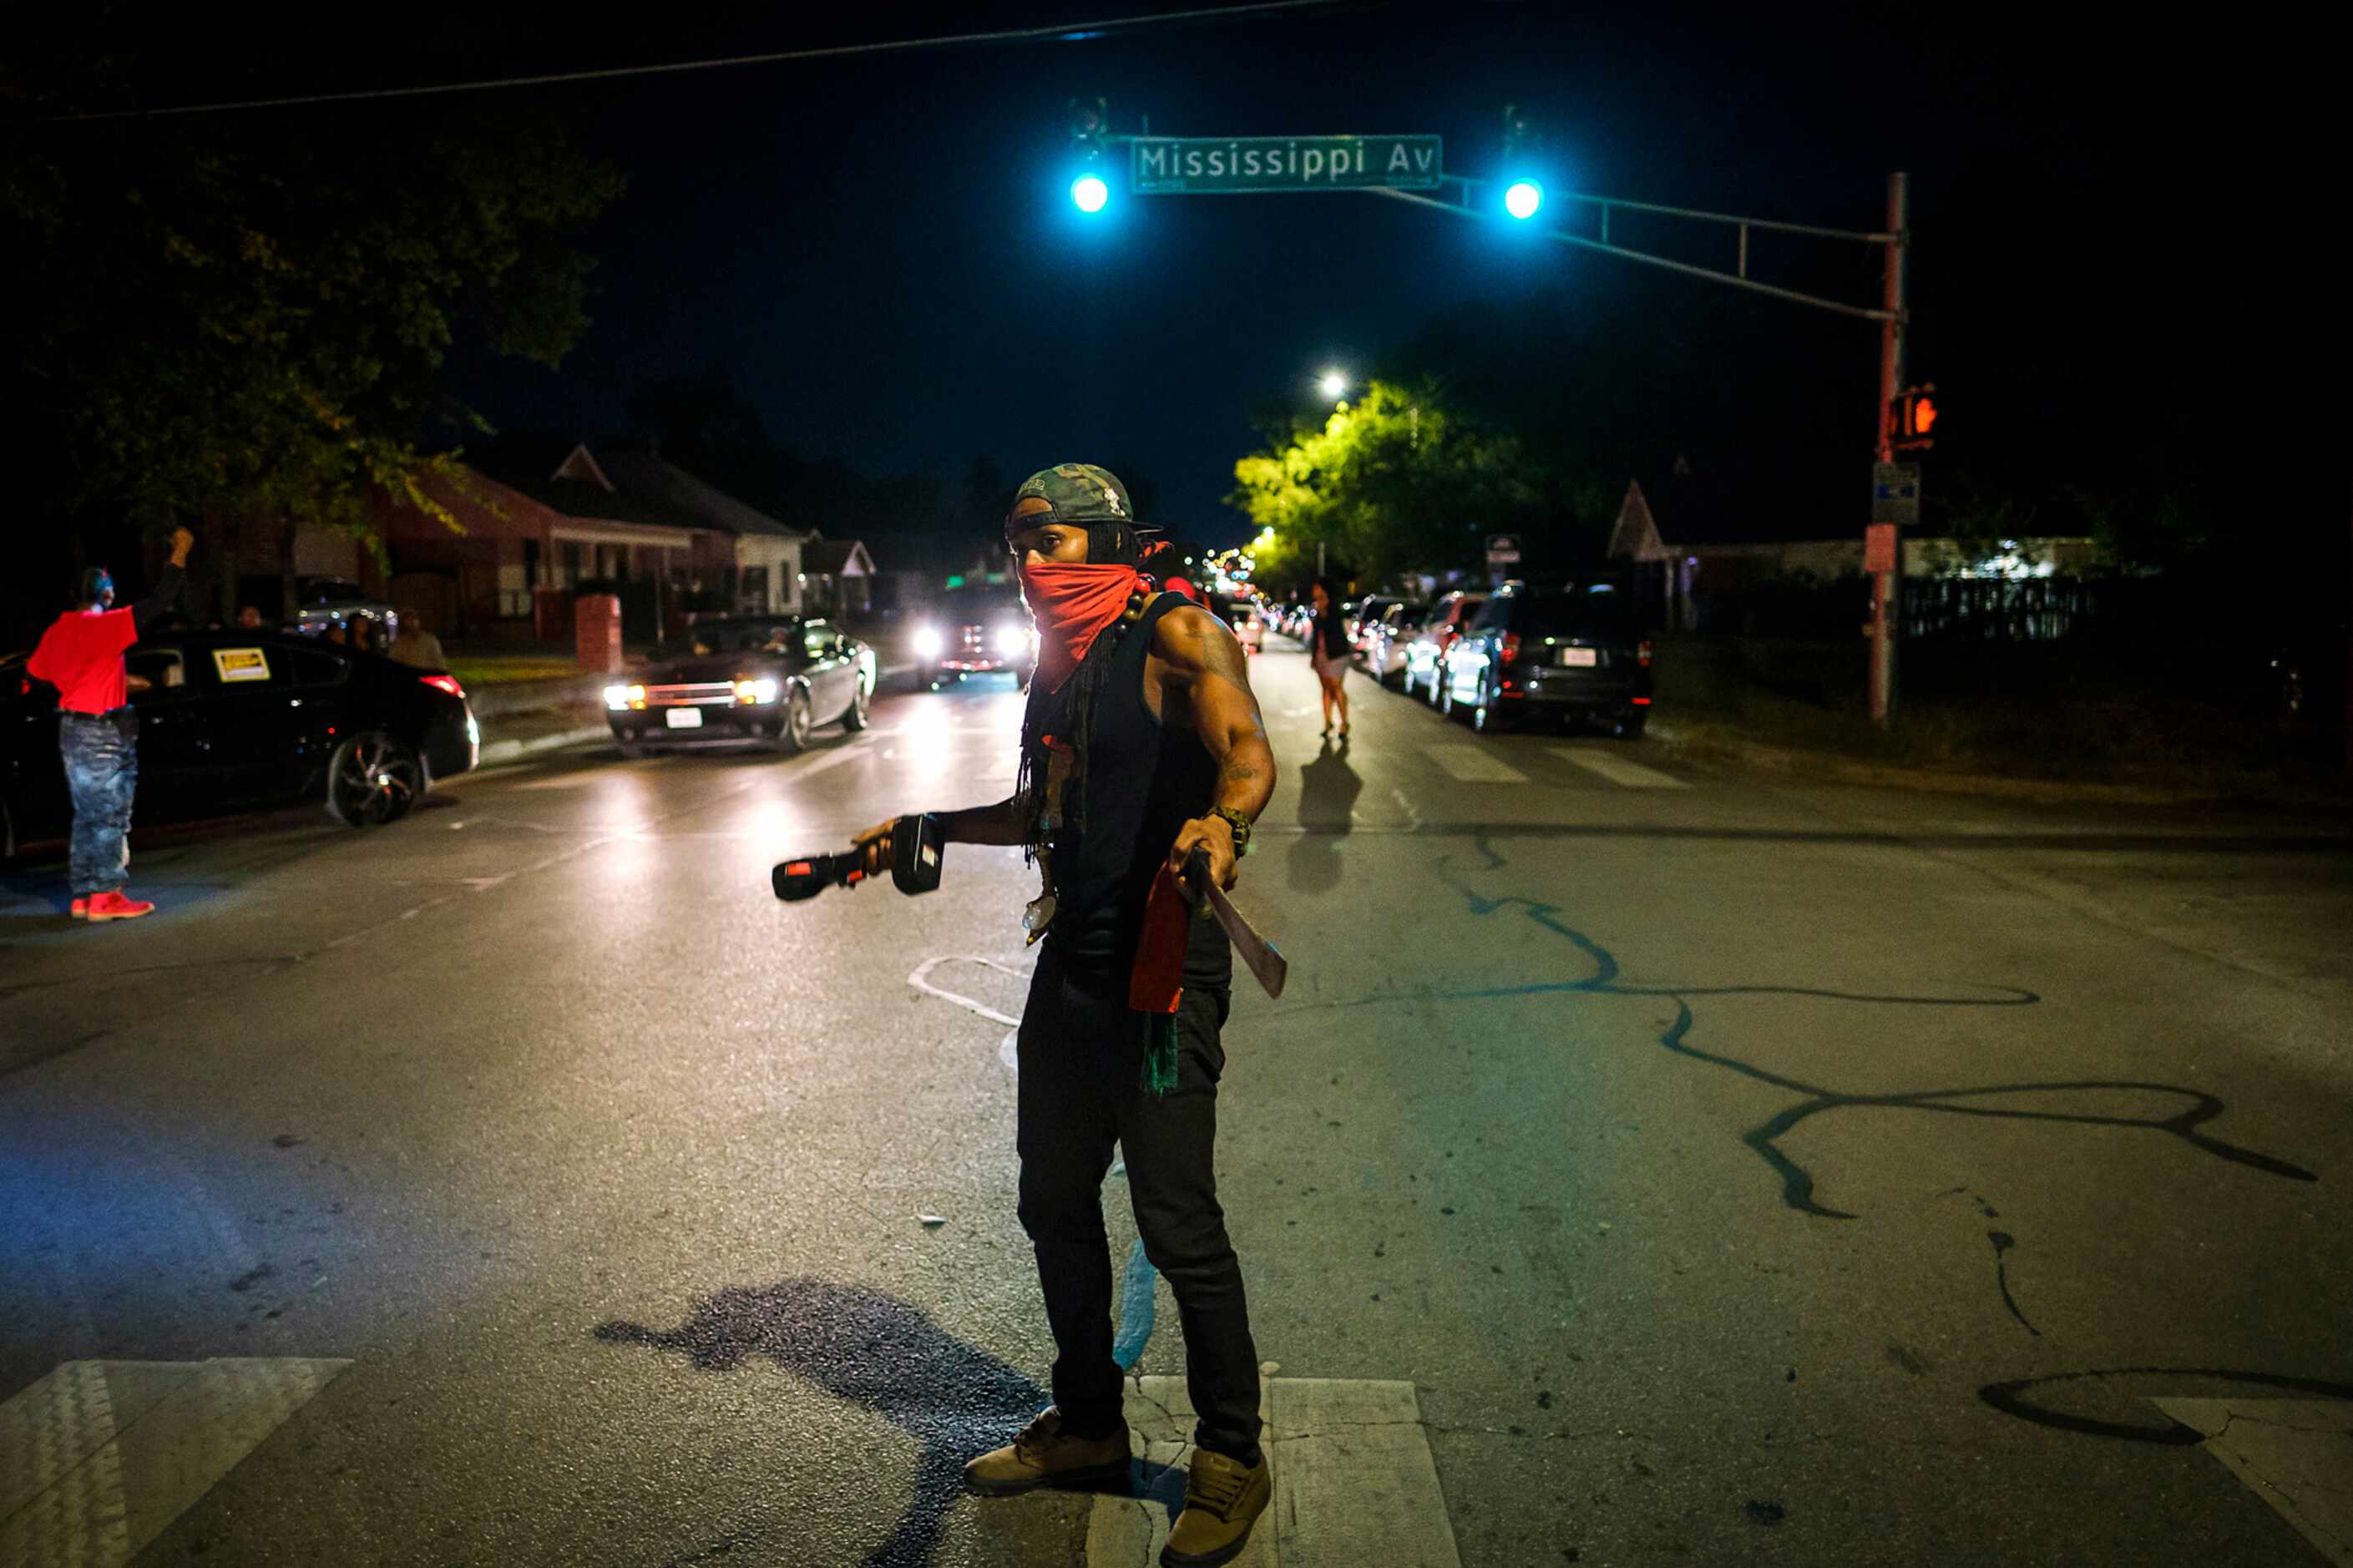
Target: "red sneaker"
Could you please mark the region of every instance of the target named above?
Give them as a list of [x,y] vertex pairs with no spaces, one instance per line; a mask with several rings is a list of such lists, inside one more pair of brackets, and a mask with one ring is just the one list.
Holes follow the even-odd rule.
[[86,920],[88,916],[90,900],[86,896],[73,898],[70,907],[70,918],[77,920]]
[[110,890],[92,895],[89,901],[87,919],[95,921],[138,918],[153,912],[155,907],[152,901],[134,900],[126,897],[119,890]]

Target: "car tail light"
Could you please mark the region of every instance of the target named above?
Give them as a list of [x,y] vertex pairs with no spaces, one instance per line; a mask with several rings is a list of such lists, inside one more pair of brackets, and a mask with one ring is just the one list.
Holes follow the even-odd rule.
[[461,684],[456,678],[448,674],[428,674],[420,678],[424,683],[459,700],[464,700],[465,693]]
[[1646,638],[1637,645],[1638,665],[1647,668],[1652,662],[1652,643]]
[[1652,699],[1646,697],[1635,697],[1630,700],[1633,705],[1641,706],[1651,706]]
[[1506,632],[1502,637],[1500,647],[1500,659],[1503,664],[1509,665],[1516,662],[1519,657],[1521,639],[1517,633]]

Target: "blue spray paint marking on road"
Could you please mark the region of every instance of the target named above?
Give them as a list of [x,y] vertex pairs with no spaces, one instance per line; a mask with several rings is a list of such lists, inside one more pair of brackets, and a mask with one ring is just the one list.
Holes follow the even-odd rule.
[[[1486,919],[1510,910],[1571,945],[1593,968],[1582,978],[1491,987],[1386,993],[1310,1007],[1342,1007],[1420,1002],[1491,1000],[1554,994],[1656,997],[1674,1004],[1675,1018],[1656,1038],[1666,1051],[1801,1097],[1797,1101],[1739,1136],[1780,1180],[1784,1205],[1816,1218],[1853,1219],[1855,1214],[1818,1202],[1813,1174],[1782,1151],[1778,1142],[1806,1120],[1831,1110],[1881,1109],[2163,1132],[2204,1154],[2287,1179],[2312,1182],[2317,1175],[2288,1161],[2223,1141],[2200,1130],[2229,1109],[2218,1097],[2186,1087],[2131,1079],[2006,1082],[1874,1094],[1841,1091],[1698,1046],[1690,1037],[1695,1026],[1691,997],[1775,995],[1869,1005],[1960,1008],[2032,1006],[2040,995],[2020,987],[1974,983],[1977,996],[1885,994],[1786,984],[1641,985],[1624,983],[1618,959],[1606,947],[1567,923],[1559,905],[1522,896],[1486,896],[1466,886],[1440,858],[1436,875],[1461,896],[1471,915]],[[2032,1110],[1979,1103],[2000,1097],[2119,1092],[2150,1092],[2187,1103],[2170,1116],[2133,1116]],[[1482,837],[1474,846],[1486,860],[1482,871],[1505,870],[1509,863]]]
[[1134,1244],[1128,1260],[1123,1288],[1119,1324],[1113,1352],[1114,1360],[1124,1373],[1133,1370],[1139,1362],[1154,1328],[1157,1273],[1146,1257],[1143,1240],[1139,1237]]

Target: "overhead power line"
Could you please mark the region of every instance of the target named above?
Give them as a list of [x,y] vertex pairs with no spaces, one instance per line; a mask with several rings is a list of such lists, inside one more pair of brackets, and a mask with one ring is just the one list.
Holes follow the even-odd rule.
[[1099,20],[738,55],[679,62],[558,71],[491,79],[40,117],[16,123],[59,123],[151,118],[421,97],[681,73],[732,67],[792,62],[980,45],[1080,39],[1156,26],[1334,7],[1335,0],[1251,0],[1248,3]]

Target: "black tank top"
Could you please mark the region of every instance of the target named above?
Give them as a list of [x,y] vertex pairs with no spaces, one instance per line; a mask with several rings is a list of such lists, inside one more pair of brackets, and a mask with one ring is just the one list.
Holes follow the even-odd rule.
[[[1214,800],[1217,763],[1190,729],[1163,725],[1145,703],[1145,662],[1158,619],[1187,602],[1176,594],[1162,594],[1128,626],[1112,654],[1114,663],[1093,714],[1092,744],[1082,762],[1082,807],[1076,824],[1063,830],[1052,854],[1058,908],[1046,939],[1072,966],[1124,979],[1129,973],[1149,889],[1184,823],[1207,815]],[[1215,919],[1204,912],[1192,921],[1183,977],[1187,986],[1229,987],[1231,982],[1231,946]]]

